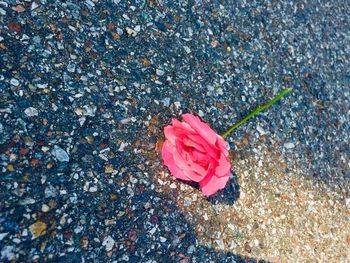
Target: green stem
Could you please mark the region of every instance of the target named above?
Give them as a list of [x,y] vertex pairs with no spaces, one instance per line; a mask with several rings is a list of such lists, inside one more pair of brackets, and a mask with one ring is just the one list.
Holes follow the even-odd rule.
[[291,92],[292,90],[292,88],[288,88],[283,90],[271,100],[267,103],[259,107],[252,112],[240,121],[229,128],[226,132],[221,135],[224,139],[225,138],[232,132],[247,121],[251,118],[274,104],[285,95]]

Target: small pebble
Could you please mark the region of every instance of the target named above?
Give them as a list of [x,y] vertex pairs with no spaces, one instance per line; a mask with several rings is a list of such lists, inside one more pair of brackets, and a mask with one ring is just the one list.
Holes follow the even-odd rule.
[[29,197],[25,198],[26,199],[20,201],[20,203],[19,201],[20,205],[28,205],[36,203],[36,200],[32,198]]
[[284,146],[285,148],[290,149],[294,148],[295,147],[294,143],[285,143]]
[[4,239],[8,234],[9,233],[0,233],[0,241]]
[[192,199],[189,197],[185,197],[184,200],[184,206],[190,206],[192,203]]
[[94,186],[89,188],[89,192],[94,193],[95,191],[96,193],[98,189],[97,186]]
[[11,261],[9,260],[14,260],[15,258],[15,252],[14,254],[15,247],[13,246],[4,246],[1,250],[1,259],[7,260]]
[[261,135],[265,135],[266,133],[261,126],[260,127],[258,124],[257,129],[260,134]]
[[170,105],[170,98],[165,98],[162,100],[162,104],[163,103],[165,107],[169,107]]
[[113,249],[115,243],[114,239],[110,236],[107,236],[103,241],[102,245],[105,246],[106,251],[109,251]]
[[35,239],[45,234],[46,234],[46,230],[47,226],[46,223],[45,223],[41,221],[37,221],[36,223],[32,224],[29,228],[30,231],[32,235],[32,239]]
[[133,29],[129,27],[126,27],[127,34],[130,36],[134,37],[139,33]]
[[27,116],[31,117],[38,116],[38,111],[37,109],[33,107],[31,107],[27,108],[24,112]]
[[68,71],[72,73],[76,72],[75,71],[75,65],[73,64],[68,64],[67,68],[67,72]]
[[48,205],[44,204],[43,204],[41,208],[41,211],[43,212],[47,212],[51,209],[50,208]]
[[159,76],[163,76],[165,73],[163,70],[157,69],[156,70],[156,74]]
[[188,255],[189,254],[193,254],[194,253],[196,249],[194,245],[190,245],[187,250]]
[[40,6],[34,1],[33,1],[31,5],[31,10],[34,10]]
[[69,156],[66,151],[59,147],[60,146],[55,145],[53,151],[52,149],[52,154],[55,156],[58,161],[63,162],[69,162]]
[[10,81],[11,84],[15,86],[19,86],[20,82],[16,79],[14,78],[13,77]]

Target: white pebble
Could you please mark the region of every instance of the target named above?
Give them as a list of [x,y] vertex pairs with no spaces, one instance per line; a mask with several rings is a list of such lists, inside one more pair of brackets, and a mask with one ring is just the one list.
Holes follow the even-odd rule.
[[170,98],[165,98],[162,100],[162,104],[163,103],[165,107],[169,107],[170,105]]
[[40,89],[44,89],[48,87],[48,84],[46,83],[42,84],[37,84],[36,86]]
[[15,247],[13,246],[4,246],[1,251],[1,259],[7,260],[11,260],[15,259],[15,252],[14,254]]
[[31,117],[36,116],[38,116],[38,111],[37,109],[33,107],[31,107],[27,108],[24,112],[27,116]]
[[152,235],[156,232],[156,228],[154,227],[148,232],[151,233]]
[[107,236],[103,241],[102,245],[105,246],[106,250],[107,251],[113,250],[111,249],[113,248],[115,243],[114,239],[110,236]]
[[192,199],[189,197],[185,197],[184,200],[184,206],[190,206],[192,203]]
[[178,109],[181,107],[181,103],[179,101],[175,101],[177,102],[174,102],[175,107]]
[[41,211],[43,212],[47,212],[51,209],[50,208],[48,205],[44,204],[43,204],[41,208]]
[[0,233],[0,241],[9,234],[7,233]]
[[134,30],[137,32],[140,32],[141,28],[141,27],[142,26],[139,25],[135,26]]
[[215,241],[220,249],[220,250],[224,250],[225,249],[225,245],[222,239],[217,240]]
[[89,188],[89,192],[93,192],[91,193],[96,192],[97,192],[98,188],[97,190],[97,186],[94,186]]
[[127,145],[128,147],[128,143],[126,143],[122,142],[120,145],[119,149],[117,150],[121,152],[125,150],[124,149]]
[[191,53],[191,49],[189,47],[185,46],[183,46],[187,54]]
[[208,219],[208,216],[206,212],[203,216],[204,220],[207,221],[208,221],[209,217]]
[[266,133],[261,126],[257,126],[257,129],[260,134],[261,135],[265,135]]
[[13,77],[10,81],[11,84],[15,86],[18,86],[20,84],[18,80],[14,78]]
[[133,29],[129,27],[126,27],[127,34],[130,36],[135,37],[136,36],[138,32]]
[[69,156],[66,151],[59,147],[60,146],[55,145],[53,151],[52,149],[52,154],[55,156],[58,161],[63,162],[69,162]]
[[49,150],[50,148],[46,146],[42,146],[41,150],[44,152],[50,151]]
[[285,148],[290,149],[294,148],[295,147],[294,143],[285,143],[284,146]]
[[86,3],[88,7],[95,7],[95,6],[94,2],[90,0],[86,0]]
[[34,204],[36,202],[35,199],[28,197],[23,200],[19,201],[20,206],[21,205],[25,205]]
[[31,10],[34,10],[38,7],[40,6],[34,1],[33,1],[31,6]]
[[156,74],[159,76],[163,76],[165,73],[163,70],[157,69],[156,70]]

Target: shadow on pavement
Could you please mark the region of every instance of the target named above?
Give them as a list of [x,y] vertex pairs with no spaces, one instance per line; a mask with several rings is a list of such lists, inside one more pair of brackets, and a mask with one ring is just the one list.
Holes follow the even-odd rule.
[[[183,263],[192,262],[260,262],[262,263],[267,261],[244,256],[237,254],[220,251],[201,245],[197,238],[196,230],[191,223],[186,220],[184,215],[179,210],[173,199],[169,196],[152,191],[145,191],[134,196],[132,202],[135,206],[133,212],[129,211],[126,215],[116,221],[115,225],[109,227],[108,231],[110,235],[117,233],[121,234],[117,243],[118,249],[114,249],[112,253],[107,254],[103,248],[96,250],[92,253],[88,251],[82,251],[79,253],[67,253],[65,256],[57,258],[57,262],[81,262],[83,257],[85,261],[94,260],[97,262],[130,262],[134,263],[139,262],[179,262]],[[151,208],[147,205],[152,200]],[[111,206],[117,207],[118,203]]]

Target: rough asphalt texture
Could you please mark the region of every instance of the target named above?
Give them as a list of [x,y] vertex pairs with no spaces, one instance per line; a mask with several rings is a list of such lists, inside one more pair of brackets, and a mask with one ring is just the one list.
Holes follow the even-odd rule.
[[[201,262],[311,261],[322,260],[346,262],[350,254],[350,187],[349,159],[350,153],[350,1],[344,1],[134,1],[107,0],[65,1],[42,0],[30,1],[1,0],[0,5],[0,237],[1,261],[32,262]],[[214,198],[205,199],[196,187],[173,180],[161,162],[159,150],[163,137],[162,130],[172,117],[179,117],[186,112],[197,114],[220,133],[286,86],[295,90],[280,102],[233,133],[229,139],[233,164],[231,183]]]

